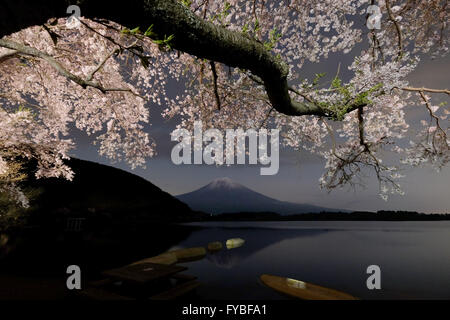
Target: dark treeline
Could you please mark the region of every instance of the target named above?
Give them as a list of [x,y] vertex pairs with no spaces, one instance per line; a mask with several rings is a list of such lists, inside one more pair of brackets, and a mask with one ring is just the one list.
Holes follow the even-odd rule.
[[271,212],[253,212],[231,213],[225,213],[208,217],[207,220],[218,221],[300,221],[427,221],[450,220],[450,214],[440,214],[436,213],[432,214],[428,214],[408,211],[379,211],[377,212],[350,212],[352,213],[336,212],[306,213],[290,215],[282,215]]

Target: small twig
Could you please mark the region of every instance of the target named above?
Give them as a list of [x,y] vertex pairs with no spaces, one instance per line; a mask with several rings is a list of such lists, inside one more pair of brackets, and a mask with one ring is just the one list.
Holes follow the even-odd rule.
[[260,131],[262,127],[266,125],[267,121],[269,118],[271,113],[274,109],[275,108],[271,107],[265,118],[259,127],[258,131],[259,129]]
[[439,89],[421,88],[407,87],[403,87],[402,89],[401,87],[400,89],[405,91],[420,92],[440,93],[442,93],[450,95],[450,90],[446,89]]
[[333,131],[325,120],[321,117],[320,119],[324,124],[332,141],[332,154],[338,158],[340,157],[336,154],[336,141],[335,136]]
[[70,72],[59,62],[53,57],[44,52],[37,50],[37,49],[8,40],[4,39],[0,39],[0,47],[4,47],[10,49],[18,51],[19,54],[35,57],[44,60],[52,66],[59,74],[76,83],[85,89],[88,87],[92,87],[97,89],[103,93],[110,92],[129,92],[145,100],[145,98],[135,93],[131,89],[121,88],[107,88],[103,87],[100,83],[85,79],[77,76]]
[[315,104],[315,102],[310,98],[306,95],[298,91],[291,87],[288,87],[288,90],[302,97],[309,102]]
[[[80,20],[81,24],[83,24],[86,28],[100,36],[111,42],[119,47],[123,50],[126,50],[130,52],[136,56],[143,58],[148,58],[148,57],[140,53],[135,50],[134,49],[135,46],[140,39],[136,40],[132,45],[126,46],[123,45],[114,40],[112,37],[105,35],[102,34],[90,26],[86,23]],[[120,30],[118,30],[112,27],[110,27],[111,29],[117,31],[115,32],[120,32]]]
[[394,25],[396,29],[398,37],[398,45],[399,47],[398,58],[402,58],[401,57],[403,53],[403,44],[402,33],[400,27],[400,26],[394,16],[391,9],[390,0],[386,0],[386,7],[388,14],[389,18]]
[[[436,129],[439,130],[446,138],[446,134],[445,132],[440,125],[440,122],[438,117],[434,114],[430,104],[429,101],[422,90],[419,93],[424,102],[429,113],[431,118],[435,120],[436,124]],[[433,137],[433,139],[432,142],[434,148],[435,146],[434,140],[436,135],[434,132]]]
[[209,0],[208,0],[204,1],[203,19],[205,20],[206,19],[207,11],[209,3]]
[[337,71],[335,77],[335,79],[339,77],[340,70],[341,66],[341,64],[339,61]]
[[96,72],[97,72],[101,69],[108,59],[116,53],[119,52],[119,49],[115,49],[105,57],[91,73],[90,72],[86,79],[87,81],[91,81]]
[[205,3],[209,2],[209,0],[205,0],[194,9],[193,10],[194,13],[199,9],[205,5]]

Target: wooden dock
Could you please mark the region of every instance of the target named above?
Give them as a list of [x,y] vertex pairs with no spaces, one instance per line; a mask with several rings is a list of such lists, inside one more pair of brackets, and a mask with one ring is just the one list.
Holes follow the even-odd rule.
[[128,281],[137,283],[141,284],[145,284],[158,279],[169,277],[174,274],[187,270],[187,267],[178,266],[174,265],[168,265],[152,263],[143,263],[136,265],[131,265],[116,269],[108,270],[102,273],[103,276],[114,279],[118,281]]
[[171,300],[179,298],[186,295],[195,289],[200,285],[196,277],[190,275],[179,273],[188,269],[187,267],[175,265],[171,265],[152,263],[140,263],[130,265],[120,268],[113,269],[102,272],[103,279],[89,283],[88,287],[80,291],[79,295],[83,298],[91,300],[148,300]]

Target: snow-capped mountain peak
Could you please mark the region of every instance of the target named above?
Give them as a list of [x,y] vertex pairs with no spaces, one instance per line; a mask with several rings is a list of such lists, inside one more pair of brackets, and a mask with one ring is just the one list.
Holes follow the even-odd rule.
[[246,188],[240,184],[233,181],[230,178],[226,177],[221,177],[223,178],[218,178],[214,180],[204,187],[207,189],[215,190],[218,189],[237,189]]
[[191,192],[176,196],[180,200],[189,205],[192,209],[214,214],[218,213],[243,212],[274,212],[282,214],[288,214],[327,211],[338,211],[336,210],[307,204],[286,202],[275,199],[254,191],[243,185],[235,182],[228,178],[219,178],[198,189]]

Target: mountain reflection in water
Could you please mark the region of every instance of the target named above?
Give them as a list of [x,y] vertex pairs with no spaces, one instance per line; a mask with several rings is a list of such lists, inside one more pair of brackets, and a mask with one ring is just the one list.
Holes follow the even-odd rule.
[[[282,230],[282,232],[267,232],[272,229],[252,229],[242,228],[243,232],[245,235],[245,242],[242,247],[229,249],[225,247],[220,251],[208,255],[207,259],[218,267],[230,269],[239,264],[244,260],[249,258],[254,254],[273,244],[287,239],[299,237],[299,236],[298,232],[290,230]],[[220,241],[227,236],[229,230],[225,229],[212,229],[205,232],[204,236],[216,237]],[[303,234],[300,237],[311,237],[319,233],[326,232],[324,231],[308,230]]]

